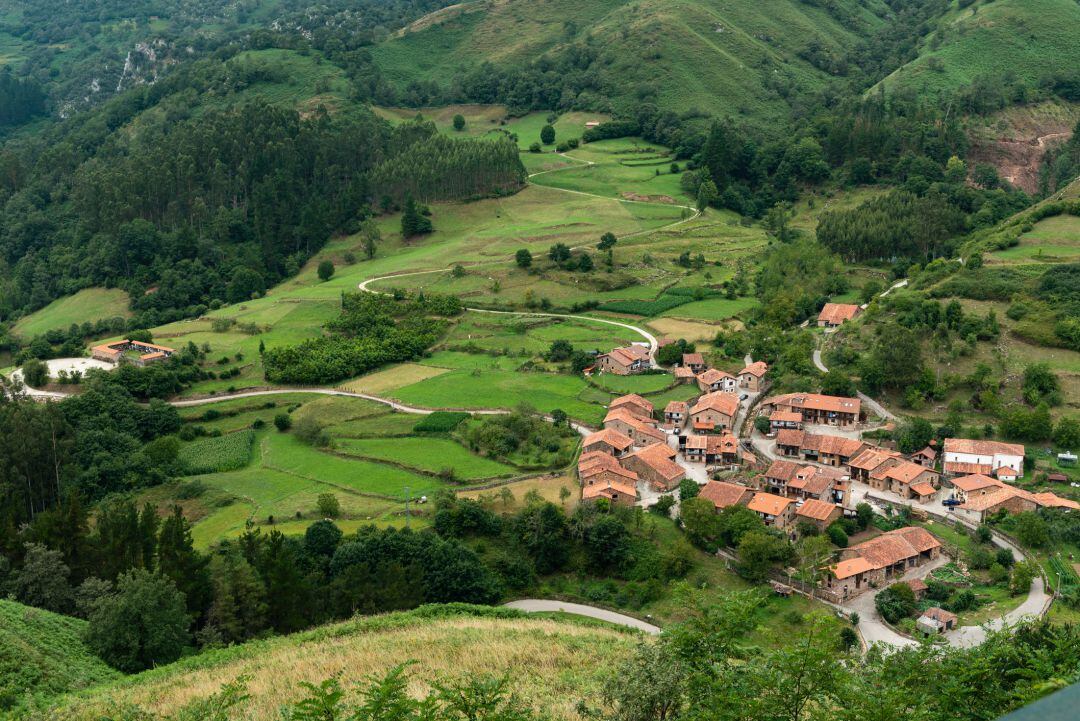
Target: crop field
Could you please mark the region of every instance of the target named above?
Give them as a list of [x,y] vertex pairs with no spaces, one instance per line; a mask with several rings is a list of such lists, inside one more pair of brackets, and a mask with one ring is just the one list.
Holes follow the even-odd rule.
[[406,385],[418,382],[445,373],[446,369],[412,363],[404,363],[395,365],[364,375],[340,385],[339,388],[352,392],[380,395]]
[[41,309],[19,320],[12,329],[15,334],[25,338],[32,337],[56,329],[66,330],[73,324],[78,324],[117,317],[128,318],[131,314],[128,308],[128,293],[118,289],[90,288],[79,291],[73,295],[58,299]]
[[[671,166],[675,159],[666,156],[667,150],[638,139],[624,138],[589,143],[567,153],[566,157],[578,162],[574,167],[537,176],[532,180],[537,184],[629,200],[637,199],[688,205],[692,199],[685,195],[680,186],[681,170],[672,173]],[[678,162],[680,169],[686,164]]]
[[502,463],[475,455],[453,440],[438,438],[405,437],[407,438],[363,439],[339,439],[335,445],[336,450],[347,455],[390,462],[427,473],[453,472],[453,478],[467,480],[512,476],[517,472],[514,468]]
[[697,321],[688,321],[680,319],[667,317],[661,317],[648,320],[648,326],[661,336],[673,338],[683,338],[691,342],[712,341],[723,326]]
[[[512,512],[527,506],[526,496],[534,491],[547,501],[563,506],[566,510],[571,511],[578,505],[580,498],[580,484],[573,476],[566,476],[533,478],[500,486],[494,488],[475,491],[463,491],[459,495],[466,498],[483,499],[492,504],[492,508],[497,512]],[[570,496],[565,500],[560,497],[560,492],[563,487],[570,491]],[[508,489],[511,498],[505,498],[505,493]]]
[[661,315],[674,316],[690,319],[700,319],[708,321],[718,321],[739,316],[749,310],[759,306],[758,300],[754,298],[738,298],[734,299],[718,298],[711,298],[706,300],[695,301],[663,311]]
[[250,430],[240,430],[217,437],[213,437],[197,440],[182,447],[178,458],[187,473],[191,475],[238,470],[246,466],[250,463],[254,438],[254,432]]

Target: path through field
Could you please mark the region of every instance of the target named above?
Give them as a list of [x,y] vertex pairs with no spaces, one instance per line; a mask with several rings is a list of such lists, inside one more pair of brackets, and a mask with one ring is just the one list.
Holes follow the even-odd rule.
[[599,608],[581,604],[545,599],[524,599],[503,604],[505,607],[520,610],[531,613],[542,612],[554,613],[559,612],[588,617],[639,630],[651,635],[657,635],[661,633],[661,629],[654,625],[633,617]]

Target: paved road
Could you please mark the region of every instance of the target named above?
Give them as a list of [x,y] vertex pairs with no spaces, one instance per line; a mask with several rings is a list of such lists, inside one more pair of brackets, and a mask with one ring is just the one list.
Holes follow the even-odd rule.
[[524,599],[503,604],[507,607],[531,613],[538,612],[559,612],[588,617],[635,629],[651,635],[657,635],[661,633],[661,628],[636,618],[603,609],[581,604],[552,600],[540,599]]
[[822,355],[820,349],[814,349],[812,357],[813,363],[817,369],[823,373],[829,373],[828,368],[823,364],[822,359]]

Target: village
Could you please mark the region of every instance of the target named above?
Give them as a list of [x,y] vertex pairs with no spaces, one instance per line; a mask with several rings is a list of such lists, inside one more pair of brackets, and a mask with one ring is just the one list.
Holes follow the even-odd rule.
[[[671,371],[679,383],[695,384],[701,393],[694,401],[672,401],[661,409],[639,394],[624,395],[611,401],[601,429],[585,437],[577,467],[583,501],[649,508],[666,495],[673,496],[676,513],[680,486],[689,478],[701,487],[697,496],[712,503],[717,513],[738,504],[757,514],[765,526],[796,542],[802,533],[823,533],[841,518],[853,518],[857,505],[866,503],[878,514],[905,508],[914,518],[947,520],[973,529],[994,514],[1026,512],[1048,507],[1078,511],[1080,504],[1049,492],[1032,493],[1013,484],[1024,476],[1024,445],[996,441],[947,438],[908,455],[862,438],[864,433],[883,427],[887,419],[873,416],[861,399],[809,393],[792,393],[769,396],[768,365],[746,358],[746,367],[734,374],[709,367],[700,353],[685,353]],[[873,617],[876,591],[900,580],[920,599],[928,587],[922,578],[948,561],[941,541],[922,527],[907,525],[838,551],[838,557],[826,565],[810,594],[846,612]],[[654,364],[646,345],[631,345],[598,356],[597,372],[625,375],[647,372]],[[969,629],[957,629],[957,615],[938,607],[925,608],[916,626],[925,635],[950,633],[961,645],[972,636]],[[874,618],[874,622],[862,630],[872,640],[907,641]],[[839,324],[857,314],[857,305],[852,309],[824,309],[821,324]],[[1030,599],[1033,606],[1042,596],[1041,578]],[[1002,540],[997,542],[1021,559],[1020,550]],[[793,592],[788,585],[772,582],[778,593]]]

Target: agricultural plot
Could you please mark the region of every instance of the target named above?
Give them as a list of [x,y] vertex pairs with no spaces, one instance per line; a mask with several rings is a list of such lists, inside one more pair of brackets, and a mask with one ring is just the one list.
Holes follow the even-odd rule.
[[412,363],[403,363],[356,378],[340,385],[340,389],[352,392],[379,395],[407,385],[431,378],[446,372],[446,369]]
[[380,439],[339,439],[335,444],[336,450],[347,455],[368,459],[384,461],[414,469],[421,472],[444,475],[452,479],[469,480],[512,476],[517,472],[512,466],[475,455],[453,440],[438,438],[407,437]]
[[679,169],[672,171],[673,158],[669,157],[667,149],[631,137],[589,143],[567,153],[567,157],[577,161],[577,165],[557,172],[536,176],[533,180],[536,184],[628,200],[638,200],[687,205],[692,201],[681,189],[680,178],[685,162],[676,163]]
[[613,374],[604,374],[593,376],[592,383],[612,393],[619,395],[634,393],[642,395],[660,392],[671,387],[675,381],[674,377],[668,373],[652,374],[621,376]]
[[1039,262],[1052,263],[1073,262],[1080,258],[1080,218],[1069,215],[1061,215],[1044,219],[1035,224],[1032,230],[1020,236],[1018,245],[1013,247],[991,253],[986,257],[989,262],[1014,263],[1026,263]]
[[553,341],[565,340],[580,348],[605,350],[637,340],[641,340],[641,336],[625,328],[608,324],[575,319],[564,319],[540,316],[526,317],[476,313],[467,313],[455,326],[442,343],[446,347],[470,346],[485,351],[507,351],[523,354],[539,354],[547,350]]
[[760,305],[756,298],[738,298],[734,299],[720,298],[711,298],[706,300],[695,301],[663,311],[661,315],[672,316],[693,320],[718,321],[736,317]]
[[181,448],[178,459],[184,468],[187,474],[191,475],[238,470],[248,465],[251,459],[254,436],[254,432],[250,430],[242,430],[215,437],[205,438],[186,444]]
[[130,317],[127,293],[118,289],[90,288],[79,291],[73,295],[58,299],[41,309],[19,320],[12,329],[13,333],[21,337],[28,338],[53,330],[66,330],[72,325],[119,317],[124,318]]

